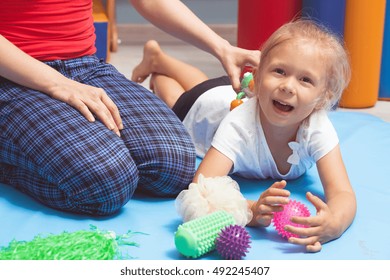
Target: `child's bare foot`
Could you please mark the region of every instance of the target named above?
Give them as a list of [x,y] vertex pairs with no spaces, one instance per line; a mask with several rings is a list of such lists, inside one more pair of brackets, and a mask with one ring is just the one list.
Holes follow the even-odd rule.
[[131,80],[138,83],[142,83],[148,76],[154,72],[153,70],[155,62],[155,60],[157,56],[161,51],[161,49],[157,41],[153,40],[149,40],[149,41],[145,43],[143,51],[143,56],[142,60],[133,70],[132,76]]

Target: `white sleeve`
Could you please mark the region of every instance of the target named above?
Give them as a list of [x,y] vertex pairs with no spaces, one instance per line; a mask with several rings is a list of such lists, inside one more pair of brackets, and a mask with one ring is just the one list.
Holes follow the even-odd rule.
[[249,100],[232,111],[224,118],[217,130],[211,144],[212,146],[233,161],[234,165],[239,164],[245,157],[247,161],[252,159],[247,157],[251,150],[251,146],[255,145],[256,141],[256,133],[255,129],[256,117],[255,100]]
[[309,154],[314,160],[316,162],[336,147],[339,141],[336,131],[333,125],[325,112],[319,112],[313,116],[310,121],[309,134]]

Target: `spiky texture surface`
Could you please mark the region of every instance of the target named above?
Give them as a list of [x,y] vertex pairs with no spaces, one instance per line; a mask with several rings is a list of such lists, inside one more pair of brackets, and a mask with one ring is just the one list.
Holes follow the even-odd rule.
[[118,249],[120,245],[139,246],[134,242],[124,241],[131,236],[130,231],[126,234],[118,236],[112,231],[101,231],[92,225],[90,231],[82,230],[74,232],[65,232],[56,235],[52,234],[45,237],[41,236],[36,236],[32,241],[18,241],[14,240],[9,243],[8,247],[0,247],[0,260],[106,260],[121,259],[122,257]]
[[216,240],[216,249],[219,254],[225,259],[230,260],[239,260],[245,257],[248,252],[251,243],[250,236],[248,232],[244,227],[237,225],[230,225],[221,230]]
[[224,211],[217,211],[212,213],[185,223],[179,226],[177,231],[175,234],[175,244],[178,251],[186,257],[197,258],[215,249],[215,241],[218,234],[224,227],[235,223],[234,217],[230,214]]
[[298,237],[298,235],[288,232],[283,228],[287,225],[291,225],[295,227],[308,227],[303,225],[294,223],[290,221],[291,217],[295,216],[304,217],[309,217],[310,213],[308,209],[304,204],[299,202],[295,200],[291,200],[288,204],[283,206],[283,211],[274,213],[273,222],[275,228],[279,235],[287,239],[291,237]]

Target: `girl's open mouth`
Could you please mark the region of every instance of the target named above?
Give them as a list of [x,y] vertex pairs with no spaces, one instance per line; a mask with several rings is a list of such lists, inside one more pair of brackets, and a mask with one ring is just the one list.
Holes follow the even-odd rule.
[[273,100],[273,105],[279,110],[283,112],[289,112],[293,110],[294,108],[294,107],[288,104],[280,102],[281,101]]

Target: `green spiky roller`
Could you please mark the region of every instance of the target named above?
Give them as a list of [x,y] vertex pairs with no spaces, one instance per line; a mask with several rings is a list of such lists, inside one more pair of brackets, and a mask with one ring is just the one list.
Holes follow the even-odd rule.
[[234,216],[224,211],[218,211],[185,223],[179,226],[177,231],[175,234],[175,246],[180,253],[186,257],[197,258],[215,249],[215,241],[221,230],[227,226],[235,224]]

